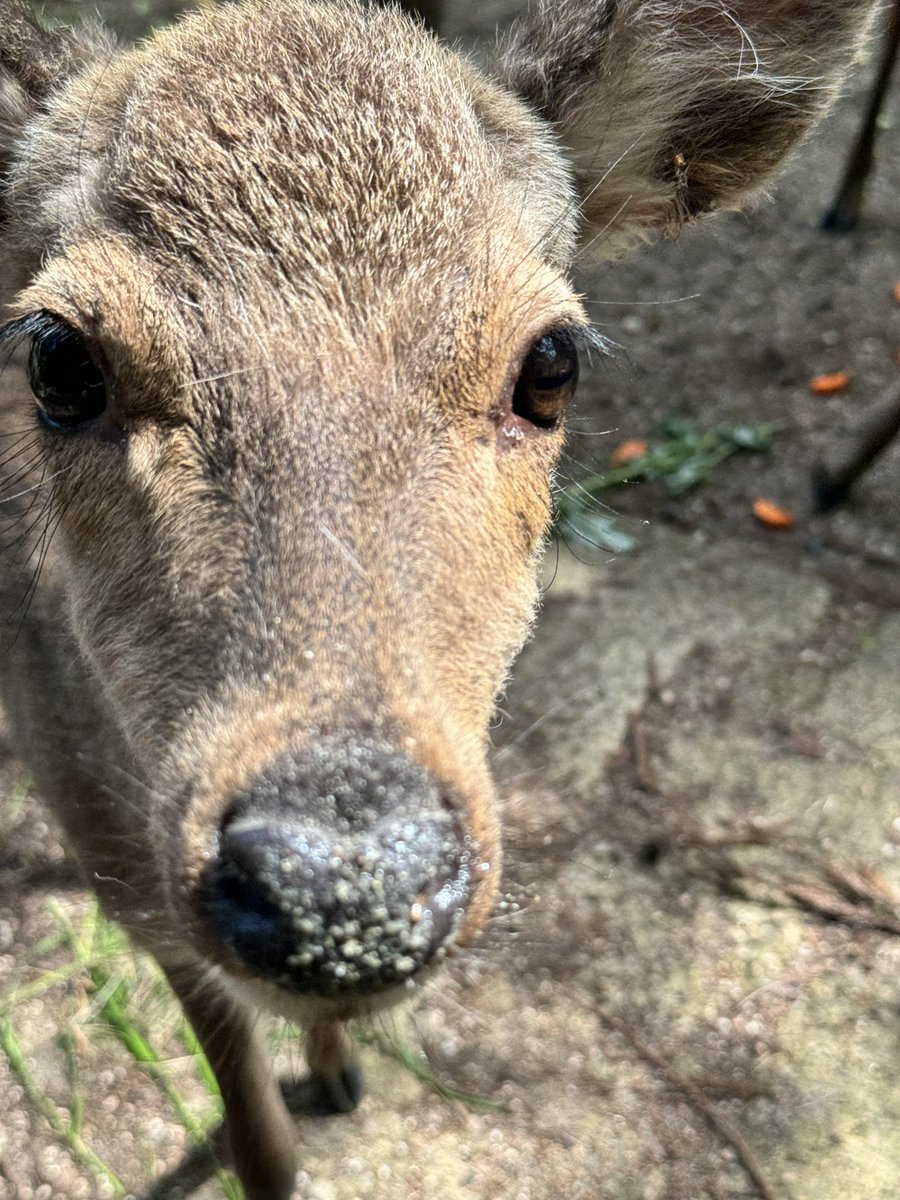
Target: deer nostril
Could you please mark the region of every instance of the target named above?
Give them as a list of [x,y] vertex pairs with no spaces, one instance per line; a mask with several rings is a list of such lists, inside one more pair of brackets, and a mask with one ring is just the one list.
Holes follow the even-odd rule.
[[207,869],[199,898],[202,914],[219,940],[247,967],[293,992],[326,996],[374,992],[403,982],[444,952],[463,920],[470,882],[469,857],[454,814],[442,801],[434,780],[414,763],[377,743],[341,743],[337,764],[334,744],[325,756],[309,750],[268,770],[255,786],[238,798],[220,829],[216,856]]

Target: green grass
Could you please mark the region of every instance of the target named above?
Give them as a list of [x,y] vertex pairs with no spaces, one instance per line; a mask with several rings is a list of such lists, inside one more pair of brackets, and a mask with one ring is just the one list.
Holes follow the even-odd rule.
[[[79,1067],[78,1045],[86,1039],[98,1043],[115,1040],[127,1055],[151,1079],[180,1124],[196,1144],[205,1144],[211,1126],[218,1122],[221,1107],[215,1077],[158,968],[151,961],[134,954],[121,931],[103,917],[94,901],[76,923],[56,900],[46,902],[55,930],[32,948],[30,976],[34,976],[0,998],[0,1048],[31,1106],[41,1114],[75,1159],[117,1196],[125,1194],[125,1186],[110,1166],[86,1142],[83,1131],[85,1109],[90,1105]],[[63,1061],[66,1096],[48,1095],[31,1069],[18,1035],[16,1015],[26,1004],[55,992],[54,1007],[67,1012],[55,1042]],[[210,1099],[209,1111],[200,1118],[180,1091],[172,1064],[153,1045],[164,1041],[176,1049],[176,1058],[191,1057],[193,1070]],[[225,1198],[240,1200],[241,1188],[222,1168],[217,1173]],[[88,997],[74,1012],[68,997],[76,992]],[[153,1035],[147,1028],[149,1016],[153,1022]]]
[[18,825],[31,790],[31,777],[24,771],[19,777],[11,793],[6,799],[0,811],[0,842],[5,841],[14,828]]
[[13,1076],[19,1081],[30,1103],[44,1118],[60,1139],[66,1143],[74,1158],[98,1177],[111,1184],[115,1195],[124,1195],[125,1187],[113,1171],[81,1138],[81,1119],[83,1107],[72,1055],[67,1056],[67,1067],[72,1063],[69,1081],[74,1087],[74,1094],[68,1106],[67,1116],[63,1116],[54,1102],[41,1087],[31,1071],[10,1019],[0,1017],[0,1048],[6,1056]]
[[506,1106],[501,1102],[492,1100],[456,1088],[441,1081],[433,1072],[424,1054],[395,1036],[373,1029],[357,1030],[355,1036],[359,1044],[373,1047],[385,1056],[399,1063],[427,1088],[444,1099],[461,1103],[474,1112],[506,1111]]
[[[79,1049],[86,1039],[97,1045],[114,1041],[134,1064],[151,1079],[170,1110],[195,1144],[203,1144],[222,1113],[215,1077],[161,972],[152,961],[134,953],[122,931],[104,918],[92,899],[76,920],[57,900],[46,901],[54,929],[30,950],[29,962],[18,970],[23,981],[0,997],[0,1049],[32,1108],[41,1115],[75,1160],[114,1196],[125,1194],[125,1184],[88,1142],[83,1123],[92,1103],[79,1063]],[[62,1063],[65,1095],[57,1085],[50,1096],[29,1064],[29,1050],[21,1044],[16,1016],[28,1004],[45,997],[62,1027],[55,1040]],[[454,1088],[437,1078],[420,1051],[388,1033],[364,1029],[356,1033],[358,1041],[393,1059],[435,1094],[479,1112],[502,1109],[504,1105]],[[184,1078],[184,1058],[192,1058],[190,1069],[211,1101],[201,1118],[179,1089],[178,1078]],[[241,1186],[222,1168],[217,1175],[226,1200],[241,1200]],[[272,1039],[276,1045],[299,1035],[283,1027]],[[175,1051],[172,1062],[158,1051],[158,1044]]]
[[648,441],[647,452],[626,464],[588,473],[561,491],[556,498],[557,522],[586,542],[614,553],[626,552],[635,548],[635,539],[621,528],[613,513],[598,508],[598,497],[614,489],[633,482],[661,482],[672,497],[680,496],[709,480],[718,466],[734,455],[744,453],[769,453],[777,427],[775,423],[745,424],[723,424],[704,430],[685,417],[671,416],[662,421]]

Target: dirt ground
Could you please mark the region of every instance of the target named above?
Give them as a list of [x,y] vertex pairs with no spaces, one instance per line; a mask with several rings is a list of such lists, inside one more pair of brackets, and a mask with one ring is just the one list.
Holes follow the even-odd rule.
[[[868,76],[864,63],[834,114],[794,161],[767,204],[583,277],[592,316],[621,350],[589,375],[580,392],[563,484],[626,438],[645,437],[663,417],[679,413],[700,423],[778,421],[772,453],[733,458],[684,499],[642,483],[603,496],[611,515],[639,546],[617,559],[566,537],[548,555],[546,600],[538,633],[520,660],[495,733],[495,763],[506,805],[508,899],[479,948],[453,964],[415,1011],[391,1018],[387,1030],[423,1050],[440,1081],[495,1103],[485,1112],[437,1095],[396,1062],[365,1049],[368,1097],[352,1117],[303,1125],[299,1198],[316,1200],[897,1200],[900,1156],[900,699],[900,440],[860,484],[849,508],[824,518],[811,515],[810,468],[815,461],[839,462],[897,383],[900,258],[900,94],[894,92],[860,231],[835,239],[815,229],[854,131]],[[188,1135],[157,1087],[110,1038],[76,1037],[74,1069],[54,1036],[97,1002],[78,976],[16,1011],[16,1028],[31,1067],[50,1096],[67,1096],[77,1069],[86,1142],[135,1189],[177,1160]],[[0,1000],[53,963],[50,889],[67,879],[63,853],[38,804],[0,821]],[[0,1056],[0,1200],[88,1200],[113,1194],[64,1147]],[[96,6],[130,36],[181,4],[102,2]],[[505,6],[450,4],[450,35],[487,34]],[[163,1053],[182,1054],[172,1016],[150,988],[143,1011]],[[762,495],[795,512],[794,529],[774,532],[755,523],[750,504]],[[809,393],[810,376],[841,369],[852,375],[849,389],[826,399]],[[169,1064],[185,1098],[203,1112],[210,1103],[187,1062]],[[77,921],[85,900],[64,886],[64,910]],[[45,6],[58,16],[96,7],[72,2]],[[12,792],[19,771],[7,761],[4,776]],[[208,1184],[203,1200],[219,1200],[220,1184]]]

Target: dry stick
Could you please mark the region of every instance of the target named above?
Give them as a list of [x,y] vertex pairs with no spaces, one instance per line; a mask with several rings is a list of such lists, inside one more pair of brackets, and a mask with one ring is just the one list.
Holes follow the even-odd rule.
[[[755,884],[769,890],[768,903],[780,906],[792,905],[822,919],[839,923],[850,929],[869,930],[900,937],[900,897],[874,869],[860,868],[835,860],[808,864],[824,874],[824,881],[809,877],[780,878],[762,871],[744,868],[728,853],[710,853],[717,845],[712,838],[690,844],[685,848],[697,850],[717,878],[730,884],[746,901],[761,902],[748,885]],[[720,845],[747,845],[752,841],[730,842],[724,839]],[[795,858],[801,858],[800,852],[794,851]]]
[[661,794],[658,775],[653,765],[652,756],[648,744],[645,724],[638,715],[632,714],[628,719],[626,732],[627,744],[631,753],[633,770],[637,784],[642,790],[652,793]]
[[600,1009],[598,1014],[602,1022],[610,1028],[620,1033],[638,1054],[662,1073],[669,1083],[682,1093],[693,1107],[701,1113],[715,1130],[734,1150],[746,1172],[758,1189],[763,1200],[790,1200],[790,1194],[786,1192],[780,1197],[773,1189],[763,1173],[755,1155],[741,1133],[719,1112],[717,1108],[694,1083],[675,1072],[664,1056],[642,1041],[622,1019]]
[[[790,839],[782,838],[782,845],[795,859],[824,874],[824,881],[801,877],[785,878],[760,870],[743,867],[727,850],[741,847],[767,845],[779,826],[760,825],[754,822],[741,822],[724,829],[710,831],[695,822],[683,832],[663,831],[668,844],[685,853],[696,852],[704,879],[710,875],[721,884],[727,884],[746,900],[780,906],[791,905],[826,920],[837,922],[851,929],[870,930],[900,937],[900,895],[875,870],[834,860],[818,862]],[[639,775],[638,786],[643,786],[652,772],[652,765],[636,766],[636,751],[632,747],[633,769]],[[764,901],[748,886],[754,884],[768,890]],[[657,794],[674,808],[673,797],[657,789]],[[687,868],[695,877],[699,873],[689,862]]]
[[840,923],[851,929],[870,930],[900,937],[900,920],[878,912],[871,900],[859,904],[843,899],[838,891],[833,888],[797,879],[781,885],[784,895],[799,907],[828,920]]

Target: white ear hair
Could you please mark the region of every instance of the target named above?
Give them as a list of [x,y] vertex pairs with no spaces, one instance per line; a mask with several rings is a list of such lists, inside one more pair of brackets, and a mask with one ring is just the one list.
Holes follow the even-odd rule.
[[877,5],[868,0],[655,0],[543,0],[536,15],[516,28],[501,53],[500,78],[554,126],[571,158],[577,176],[587,236],[598,236],[600,253],[614,254],[633,241],[659,231],[676,232],[686,223],[706,213],[739,205],[771,176],[791,148],[827,108]]

